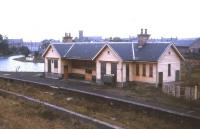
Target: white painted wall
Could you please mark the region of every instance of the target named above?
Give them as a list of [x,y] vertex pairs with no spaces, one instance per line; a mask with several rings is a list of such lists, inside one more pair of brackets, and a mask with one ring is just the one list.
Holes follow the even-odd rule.
[[[152,63],[153,65],[153,77],[149,77],[149,68],[150,64],[149,62],[145,62],[143,63],[139,62],[138,65],[139,63],[139,76],[136,75],[136,64],[138,63],[132,63],[129,68],[130,72],[129,74],[130,76],[130,81],[146,82],[147,83],[156,83],[157,73],[156,74],[157,65],[156,63]],[[146,64],[146,76],[144,76],[142,75],[143,71],[143,64]]]
[[111,74],[111,62],[107,62],[106,65],[106,74]]
[[97,59],[96,64],[96,79],[100,80],[101,78],[101,65],[99,61]]
[[112,50],[107,47],[102,51],[102,53],[97,57],[96,61],[102,61],[115,62],[119,62],[117,61],[121,60]]
[[126,82],[126,64],[124,63],[122,63],[122,82]]
[[118,62],[117,67],[117,82],[123,82],[123,78],[122,73],[123,73],[122,70],[123,72],[122,66],[122,62],[120,62],[122,61]]
[[[48,59],[50,59],[51,61],[51,72],[54,73],[62,73],[62,69],[61,65],[62,67],[62,62],[60,57],[56,50],[54,50],[51,46],[45,56],[45,64],[44,71],[47,72],[48,70]],[[58,68],[54,68],[54,62],[52,60],[58,60]]]
[[121,73],[122,72],[121,69],[122,71],[121,59],[115,54],[116,53],[109,48],[107,46],[97,58],[96,61],[96,79],[100,80],[101,78],[101,64],[100,62],[102,61],[107,62],[106,65],[106,74],[111,74],[111,64],[112,62],[117,63],[117,82],[122,82]]
[[[170,49],[166,51],[163,55],[158,62],[158,72],[163,72],[163,82],[171,82],[175,81],[175,72],[176,70],[180,70],[180,66],[181,60],[174,50],[173,48],[168,48]],[[168,76],[168,64],[171,64],[171,76]]]

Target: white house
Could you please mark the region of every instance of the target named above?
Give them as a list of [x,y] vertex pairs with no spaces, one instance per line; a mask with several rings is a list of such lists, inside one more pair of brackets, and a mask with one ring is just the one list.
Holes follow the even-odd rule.
[[62,77],[67,78],[71,77],[76,78],[82,78],[86,80],[96,81],[97,83],[101,83],[105,82],[105,78],[111,76],[116,84],[117,86],[122,86],[128,82],[143,82],[147,83],[156,84],[156,86],[161,85],[166,82],[172,82],[180,80],[180,75],[181,71],[180,67],[181,61],[184,61],[184,57],[180,53],[174,44],[170,43],[147,43],[150,36],[145,28],[145,33],[142,29],[140,34],[138,36],[138,42],[136,43],[129,42],[107,43],[76,43],[62,43],[50,44],[46,50],[43,54],[43,56],[45,59],[45,66],[44,70],[48,78],[49,77]]

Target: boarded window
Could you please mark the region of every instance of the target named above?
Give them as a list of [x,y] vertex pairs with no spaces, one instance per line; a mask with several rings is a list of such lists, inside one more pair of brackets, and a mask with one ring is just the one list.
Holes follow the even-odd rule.
[[168,64],[168,76],[171,76],[171,64]]
[[139,64],[136,64],[136,75],[139,76]]
[[85,67],[88,68],[92,68],[92,62],[88,61],[85,62]]
[[85,72],[89,74],[92,74],[92,69],[85,69]]
[[143,64],[143,74],[141,75],[146,76],[146,64]]
[[149,67],[149,77],[153,77],[153,64],[150,64]]
[[54,60],[54,68],[58,68],[58,60]]
[[96,66],[95,62],[89,61],[77,61],[73,60],[72,62],[72,66],[73,68],[82,69],[96,69]]

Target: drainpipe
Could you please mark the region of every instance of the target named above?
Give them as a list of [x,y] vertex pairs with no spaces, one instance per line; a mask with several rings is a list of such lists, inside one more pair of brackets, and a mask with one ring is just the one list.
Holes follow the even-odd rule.
[[122,84],[122,88],[124,86],[123,81],[123,63],[121,63],[121,76]]
[[45,72],[46,66],[46,62],[47,58],[45,58],[44,61],[44,73],[43,73],[45,77],[46,70]]
[[158,87],[158,62],[156,65],[156,87]]

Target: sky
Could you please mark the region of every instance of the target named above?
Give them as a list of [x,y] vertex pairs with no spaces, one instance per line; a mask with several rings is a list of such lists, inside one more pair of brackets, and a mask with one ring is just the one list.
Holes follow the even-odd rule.
[[139,33],[141,28],[147,28],[152,38],[168,37],[169,38],[174,37],[183,38],[200,37],[200,1],[196,0],[0,0],[1,5],[0,8],[0,34],[8,36],[8,38],[22,38],[26,41],[40,41],[44,39],[54,39],[61,40],[65,32],[70,33],[74,37],[78,36],[78,31],[83,30],[85,36],[93,36],[114,37],[118,36],[123,37],[135,36]]

